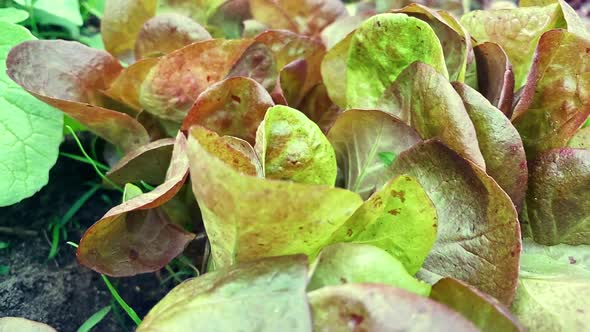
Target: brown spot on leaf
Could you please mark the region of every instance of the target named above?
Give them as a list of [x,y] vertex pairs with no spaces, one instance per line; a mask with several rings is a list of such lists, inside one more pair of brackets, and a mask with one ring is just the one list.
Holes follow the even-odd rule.
[[352,313],[350,314],[349,315],[349,326],[353,331],[357,331],[356,328],[357,327],[363,322],[364,318],[365,317]]
[[130,249],[129,252],[129,259],[133,261],[138,259],[139,258],[139,254],[136,250],[132,249]]
[[373,203],[375,208],[379,208],[381,207],[383,203],[381,197],[377,197],[374,201],[374,203]]
[[231,96],[232,100],[233,100],[238,103],[241,103],[241,98],[237,96],[233,95]]
[[577,261],[573,256],[569,256],[568,259],[569,259],[569,263],[572,264],[576,264],[577,262]]
[[391,209],[393,210],[389,210],[388,212],[390,215],[394,215],[395,216],[399,214],[400,213],[399,209]]
[[349,237],[352,236],[353,232],[352,229],[349,228],[347,231],[347,234]]
[[349,282],[348,281],[345,277],[340,277],[340,279],[341,283],[345,284]]
[[405,202],[405,193],[404,191],[400,191],[392,190],[391,192],[391,196],[394,197],[399,198],[402,203]]

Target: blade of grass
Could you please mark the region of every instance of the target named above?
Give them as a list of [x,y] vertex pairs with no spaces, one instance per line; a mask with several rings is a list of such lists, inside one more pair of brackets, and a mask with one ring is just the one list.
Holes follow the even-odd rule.
[[[60,155],[77,161],[88,164],[93,164],[86,159],[87,158],[80,157],[80,156],[64,152],[60,152]],[[95,161],[96,164],[98,168],[102,170],[107,172],[110,170],[109,167],[101,163]]]
[[104,181],[122,193],[124,190],[119,186],[113,182],[102,173],[98,167],[96,163],[87,153],[80,141],[75,132],[72,128],[71,126],[66,126],[66,128],[71,134],[85,158],[88,160],[93,167],[95,171],[103,181]]
[[[103,280],[110,292],[115,301],[118,303],[134,322],[138,327],[141,322],[141,320],[135,311],[124,301],[110,281],[105,275],[101,274]],[[78,249],[78,244],[69,241],[66,243]]]
[[107,316],[111,309],[111,306],[106,306],[95,313],[90,317],[78,328],[77,332],[87,332],[89,331]]
[[137,314],[121,297],[113,285],[112,285],[110,281],[106,276],[101,274],[101,276],[107,287],[111,293],[113,297],[134,322],[138,327],[141,323],[141,320]]

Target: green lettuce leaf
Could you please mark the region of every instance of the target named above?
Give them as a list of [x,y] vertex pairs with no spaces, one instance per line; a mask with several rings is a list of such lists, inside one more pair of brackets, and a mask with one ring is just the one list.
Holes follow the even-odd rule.
[[311,185],[292,182],[263,179],[243,173],[231,166],[228,159],[224,162],[219,156],[229,152],[223,150],[225,145],[219,144],[216,151],[207,151],[207,141],[214,141],[219,139],[216,134],[196,125],[190,132],[188,150],[193,191],[201,209],[204,223],[211,244],[213,258],[216,266],[226,266],[243,261],[264,257],[302,253],[312,256],[316,255],[333,232],[345,222],[362,203],[362,199],[356,194],[346,190],[327,186]]
[[590,196],[590,150],[582,149],[561,148],[547,151],[539,155],[537,159],[532,163],[529,187],[527,194],[527,203],[528,215],[533,237],[536,242],[547,245],[554,245],[562,243],[573,244],[590,244],[590,207],[588,203]]
[[35,193],[48,182],[50,168],[54,165],[57,160],[60,145],[62,138],[63,115],[57,110],[31,96],[7,76],[5,61],[11,48],[21,42],[34,39],[30,32],[24,28],[10,23],[0,21],[0,154],[2,158],[0,162],[0,206],[12,205]]
[[436,210],[423,188],[414,178],[407,176],[400,176],[394,178],[372,195],[330,239],[327,243],[346,242],[368,244],[378,247],[386,251],[399,261],[411,275],[415,275],[423,264],[437,238],[437,215]]
[[590,246],[584,245],[578,246],[560,245],[548,247],[536,244],[529,239],[524,241],[523,252],[521,259],[521,269],[517,294],[511,309],[529,331],[541,332],[560,331],[580,331],[586,329],[588,324],[590,301]]
[[391,11],[397,13],[402,13],[419,19],[427,23],[435,33],[439,40],[443,50],[444,58],[449,76],[449,80],[454,81],[459,81],[463,82],[465,79],[465,74],[470,43],[469,38],[466,38],[462,30],[457,30],[449,23],[435,10],[419,4],[411,4],[401,9]]
[[328,286],[309,293],[309,297],[313,320],[313,331],[370,331],[383,332],[392,330],[392,323],[398,331],[410,331],[414,332],[423,331],[479,331],[473,324],[451,309],[428,298],[411,293],[399,288],[376,284],[346,284],[337,286]]
[[327,247],[322,250],[311,267],[311,277],[307,290],[312,291],[323,287],[351,283],[376,283],[398,287],[419,295],[428,296],[430,292],[430,285],[416,279],[408,273],[402,263],[385,251],[373,246],[364,244],[339,243]]
[[26,20],[29,16],[29,14],[27,11],[15,8],[9,7],[7,8],[0,8],[0,21],[6,22],[9,23],[19,23]]
[[426,192],[436,208],[438,220],[438,230],[436,242],[417,276],[423,280],[433,283],[446,276],[464,281],[495,297],[504,304],[510,304],[515,294],[521,243],[519,226],[516,211],[510,199],[497,183],[480,168],[464,159],[441,143],[432,140],[419,144],[399,155],[392,166],[396,174],[406,174],[416,178]]
[[451,278],[443,278],[433,285],[430,298],[458,312],[475,325],[483,332],[493,332],[497,331],[510,332],[522,332],[526,331],[512,314],[509,310],[492,297],[461,281]]
[[346,76],[346,90],[347,108],[375,109],[378,100],[386,89],[390,86],[407,66],[414,62],[419,61],[430,65],[446,79],[448,75],[440,42],[431,27],[426,23],[418,19],[402,14],[380,14],[372,17],[364,22],[353,34],[348,53]]
[[268,109],[259,130],[256,148],[261,159],[265,177],[269,179],[287,180],[302,183],[334,186],[337,173],[336,156],[332,146],[319,127],[302,113],[287,106],[277,105]]
[[385,90],[378,103],[378,108],[394,115],[401,119],[416,130],[423,139],[436,138],[457,152],[463,157],[475,163],[485,170],[485,162],[479,147],[475,128],[469,117],[461,98],[446,77],[440,74],[432,67],[423,63],[415,62],[403,70],[395,82]]
[[344,182],[343,187],[359,194],[363,199],[367,199],[393,177],[392,170],[383,163],[380,157],[382,153],[391,153],[393,158],[417,143],[422,141],[417,132],[397,118],[387,113],[374,110],[348,110],[340,115],[328,133],[328,138],[335,150],[339,171]]
[[486,171],[500,186],[509,196],[519,211],[524,201],[528,178],[528,171],[526,157],[522,141],[517,131],[506,116],[495,107],[490,104],[481,94],[464,84],[457,82],[452,84],[462,98],[466,110],[476,130],[478,143],[486,164]]
[[220,269],[182,283],[165,296],[148,314],[137,329],[138,332],[175,331],[181,332],[196,331],[224,332],[239,329],[250,331],[270,332],[274,331],[297,332],[310,332],[311,319],[305,291],[307,282],[307,260],[304,255],[297,256],[275,257]]

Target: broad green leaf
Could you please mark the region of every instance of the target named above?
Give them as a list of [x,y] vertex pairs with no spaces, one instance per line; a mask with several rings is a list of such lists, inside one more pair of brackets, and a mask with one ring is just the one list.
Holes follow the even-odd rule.
[[172,223],[171,218],[165,211],[163,205],[171,201],[180,190],[187,176],[188,170],[188,159],[186,155],[186,140],[180,132],[177,137],[170,164],[166,177],[166,181],[151,191],[134,197],[111,209],[103,217],[87,230],[80,241],[77,253],[77,257],[80,263],[100,273],[117,277],[157,271],[162,268],[182,252],[195,235]]
[[148,314],[138,328],[137,332],[173,331],[180,332],[202,331],[221,332],[240,330],[247,331],[272,332],[278,331],[291,332],[309,332],[312,323],[305,291],[307,280],[307,260],[304,255],[297,256],[275,257],[237,265],[213,271],[180,284],[164,297]]
[[590,196],[590,150],[584,149],[561,148],[547,151],[541,154],[532,162],[527,201],[528,215],[533,237],[536,242],[547,245],[553,245],[564,243],[576,245],[581,244],[590,244],[590,207],[588,203]]
[[260,178],[242,173],[236,170],[229,163],[231,159],[224,161],[220,158],[224,151],[207,151],[206,146],[210,141],[219,139],[215,134],[201,127],[195,126],[190,132],[188,150],[189,154],[193,191],[201,209],[204,223],[211,244],[212,254],[216,266],[226,266],[236,263],[263,257],[303,253],[311,256],[315,256],[333,232],[345,222],[362,203],[362,199],[356,194],[346,190],[327,186],[302,184],[289,181],[280,181]]
[[19,23],[26,20],[29,16],[29,14],[27,11],[11,7],[7,7],[9,8],[0,8],[0,21],[10,23]]
[[497,44],[490,42],[485,42],[478,45],[474,48],[475,61],[477,64],[477,83],[475,89],[488,99],[492,105],[496,107],[510,119],[512,115],[514,96],[514,75],[511,64],[505,51]]
[[339,243],[327,247],[322,250],[316,260],[312,265],[311,278],[307,290],[312,291],[323,287],[351,283],[376,283],[398,287],[419,295],[428,296],[430,292],[430,285],[416,279],[407,272],[403,264],[385,251],[371,245],[361,244]]
[[340,0],[324,0],[320,2],[313,0],[250,0],[250,6],[253,18],[273,29],[286,29],[297,33],[309,35],[318,35],[329,24],[339,17],[347,15],[346,10],[343,4]]
[[63,115],[57,110],[31,96],[7,76],[5,61],[11,48],[21,42],[35,39],[26,28],[9,23],[0,21],[0,153],[1,157],[0,164],[0,206],[12,205],[35,193],[48,182],[49,170],[56,162],[62,137]]
[[0,320],[0,332],[10,332],[14,331],[25,332],[57,332],[56,330],[49,326],[45,324],[23,318],[17,317],[2,317]]
[[337,173],[336,156],[332,146],[319,127],[302,113],[292,108],[280,105],[269,108],[259,129],[256,148],[262,163],[265,177],[270,179],[285,180],[301,183],[333,186],[335,182]]
[[[63,0],[59,1],[51,0],[35,0],[33,8],[41,12],[36,15],[38,17],[45,14],[49,14],[78,26],[83,26],[83,20],[80,13],[80,5],[78,0]],[[12,0],[20,5],[26,7],[34,1],[28,0]]]
[[22,43],[12,49],[7,58],[7,73],[16,82],[37,98],[61,110],[84,125],[91,131],[127,152],[147,143],[149,139],[145,128],[134,118],[126,114],[106,108],[102,91],[121,73],[122,67],[116,59],[106,52],[90,48],[80,43],[60,40],[37,40]]
[[346,92],[347,108],[354,108],[369,109],[374,108],[385,90],[391,85],[405,68],[414,62],[419,61],[430,65],[446,79],[448,75],[440,42],[431,27],[426,23],[418,19],[402,14],[381,14],[366,20],[353,34],[348,55],[346,70]]
[[479,331],[473,324],[451,309],[428,298],[408,292],[403,289],[379,284],[346,284],[337,286],[328,286],[309,293],[309,297],[313,320],[313,331],[358,331],[387,332],[392,330],[413,332],[436,331],[451,331],[455,332],[472,331]]
[[210,33],[198,23],[187,17],[177,14],[161,14],[146,21],[139,32],[135,44],[135,59],[138,60],[143,58],[161,56],[181,48],[194,42],[211,39]]
[[380,153],[394,153],[396,156],[422,140],[416,131],[395,117],[387,113],[374,110],[348,110],[340,115],[328,133],[328,138],[335,150],[340,174],[344,181],[343,187],[359,194],[364,199],[368,199],[375,191],[379,189],[393,177],[391,169],[381,160]]
[[526,328],[535,332],[570,331],[582,331],[587,329],[590,314],[588,310],[590,306],[590,246],[585,245],[577,246],[560,245],[548,247],[539,245],[527,239],[524,244],[518,290],[515,300],[512,306],[512,310]]
[[461,30],[457,30],[450,24],[435,10],[419,4],[411,4],[401,9],[392,11],[395,13],[402,13],[421,20],[427,23],[433,30],[440,41],[442,48],[447,69],[449,76],[449,80],[454,81],[464,81],[468,55],[469,51],[468,46],[468,38],[466,38]]
[[406,174],[416,178],[426,192],[436,209],[438,221],[437,240],[418,274],[419,278],[433,284],[443,277],[452,277],[466,282],[493,296],[505,304],[509,304],[515,295],[520,249],[520,232],[516,211],[510,199],[494,180],[479,167],[465,160],[452,150],[437,141],[431,140],[417,145],[398,156],[392,167],[395,174]]
[[391,180],[371,196],[331,238],[329,243],[346,242],[369,244],[385,250],[403,264],[406,270],[412,275],[416,274],[431,250],[437,237],[437,215],[436,210],[423,188],[414,178],[407,176],[400,176]]
[[194,43],[164,56],[160,60],[150,71],[141,86],[139,97],[140,106],[148,112],[164,119],[176,122],[182,122],[191,107],[199,95],[209,87],[225,78],[229,73],[232,67],[242,54],[254,41],[246,39],[234,40],[213,39]]
[[[515,108],[512,121],[522,137],[528,158],[533,159],[537,154],[552,148],[564,147],[579,128],[583,125],[590,115],[590,57],[587,56],[590,49],[590,40],[563,30],[554,30],[543,34],[539,42],[530,75],[527,83]],[[581,56],[572,56],[574,53]]]
[[522,206],[528,181],[528,171],[526,157],[522,141],[517,131],[506,116],[475,90],[459,82],[454,82],[453,86],[462,98],[466,110],[476,130],[478,143],[486,164],[487,174],[491,176],[510,197],[519,211]]
[[483,332],[494,332],[498,331],[507,332],[522,332],[526,331],[512,314],[509,309],[505,307],[492,297],[461,281],[451,278],[443,278],[434,285],[432,287],[430,298],[458,312],[475,325]]
[[220,135],[228,135],[237,137],[253,144],[255,143],[257,129],[263,120],[268,109],[274,105],[272,98],[262,85],[252,79],[244,77],[231,77],[213,85],[200,94],[184,119],[181,129],[188,130],[193,125],[197,124],[214,131]]
[[457,152],[463,157],[475,163],[485,170],[485,162],[478,144],[476,131],[461,99],[449,81],[442,75],[436,72],[435,68],[420,62],[415,62],[403,70],[394,83],[386,89],[378,102],[378,109],[389,113],[399,118],[415,129],[423,139],[436,138]]

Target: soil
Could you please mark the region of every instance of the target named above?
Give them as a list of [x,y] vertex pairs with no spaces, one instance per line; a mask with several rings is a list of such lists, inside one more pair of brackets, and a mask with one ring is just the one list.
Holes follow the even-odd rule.
[[[65,157],[61,157],[50,173],[50,183],[34,196],[12,206],[0,209],[0,227],[31,230],[38,235],[17,236],[0,233],[0,241],[10,242],[9,248],[0,250],[0,265],[7,265],[11,268],[9,273],[0,277],[0,317],[9,316],[19,316],[51,325],[59,331],[67,332],[76,331],[81,324],[93,314],[104,307],[111,305],[113,300],[100,275],[78,264],[75,258],[75,249],[61,240],[59,253],[55,259],[46,259],[50,249],[49,233],[46,228],[54,218],[63,216],[71,205],[90,187],[83,185],[89,181],[97,182],[98,178],[91,166]],[[146,274],[128,278],[110,278],[124,300],[142,317],[174,286],[170,281],[162,285],[158,274]],[[90,199],[73,219],[73,225],[67,228],[69,241],[78,243],[83,232],[106,212],[116,202],[120,201],[120,194],[112,191],[100,190]],[[132,331],[135,325],[116,304],[110,312],[92,331]],[[79,154],[73,141],[67,140],[62,144],[61,151]]]

